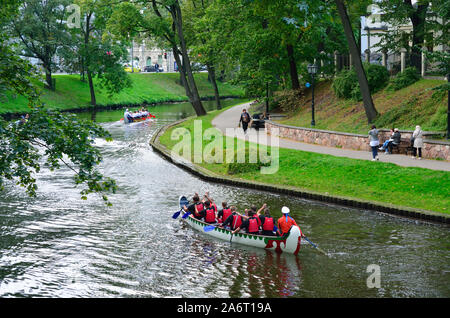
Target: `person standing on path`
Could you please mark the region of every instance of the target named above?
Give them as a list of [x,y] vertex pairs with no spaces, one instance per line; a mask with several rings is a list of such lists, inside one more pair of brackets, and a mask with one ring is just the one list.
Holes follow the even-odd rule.
[[378,154],[378,150],[379,142],[378,133],[379,133],[375,125],[372,125],[371,130],[368,132],[369,136],[369,142],[372,150],[372,154],[373,158],[372,161],[379,160]]
[[412,158],[415,159],[418,153],[418,155],[417,159],[420,160],[421,160],[422,155],[423,141],[423,131],[422,131],[420,126],[418,125],[417,125],[415,130],[413,133],[412,138],[414,138],[413,149],[413,154]]
[[249,124],[251,120],[250,114],[245,110],[247,109],[243,109],[243,110],[240,117],[239,126],[240,126],[242,122],[242,127],[244,131],[245,134],[246,132]]

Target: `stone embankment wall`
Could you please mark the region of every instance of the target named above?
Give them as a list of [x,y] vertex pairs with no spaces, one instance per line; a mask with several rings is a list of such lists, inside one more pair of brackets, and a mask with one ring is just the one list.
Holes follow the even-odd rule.
[[[273,127],[279,129],[278,137],[287,138],[297,141],[325,146],[356,150],[365,150],[370,151],[370,148],[368,140],[368,135],[364,135],[347,133],[292,126],[275,123],[271,121],[265,121],[266,132],[271,135]],[[424,147],[422,150],[422,155],[424,158],[445,160],[450,162],[450,142],[429,140],[424,139]],[[380,144],[381,144],[390,137],[390,130],[382,129],[380,131]],[[409,140],[412,135],[412,131],[400,131],[403,140]]]

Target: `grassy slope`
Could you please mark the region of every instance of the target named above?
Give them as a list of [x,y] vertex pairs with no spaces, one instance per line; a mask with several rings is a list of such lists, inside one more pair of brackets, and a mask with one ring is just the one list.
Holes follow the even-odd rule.
[[[372,95],[373,99],[376,108],[380,115],[374,124],[379,128],[398,128],[402,130],[414,130],[416,125],[421,125],[425,131],[446,131],[446,123],[447,102],[446,95],[433,95],[433,88],[445,82],[440,80],[428,80],[422,79],[414,84],[395,92],[383,90]],[[315,90],[315,112],[316,128],[363,134],[367,134],[369,125],[368,125],[362,102],[357,102],[350,100],[338,99],[331,90],[331,81],[320,81]],[[278,121],[284,124],[305,127],[310,127],[311,117],[311,91],[302,99],[302,107],[293,114],[288,114],[288,118]]]
[[[98,105],[127,104],[141,103],[145,102],[152,103],[170,101],[187,101],[184,88],[176,83],[179,77],[179,73],[135,73],[130,75],[133,82],[133,86],[124,90],[108,99],[107,93],[96,86],[96,97]],[[89,88],[87,82],[80,81],[79,75],[56,75],[56,91],[51,91],[44,89],[42,83],[35,83],[42,91],[42,100],[49,108],[58,109],[70,109],[82,107],[89,107],[90,99]],[[19,96],[16,98],[10,98],[9,101],[0,105],[0,113],[13,112],[27,112],[27,102],[24,97]],[[207,73],[197,73],[195,77],[201,97],[214,96],[213,86],[207,81]],[[243,91],[239,88],[226,83],[222,83],[218,82],[219,87],[219,91],[222,96],[243,96]]]
[[[450,188],[450,173],[419,168],[401,167],[393,164],[380,162],[374,163],[370,161],[336,157],[308,152],[279,148],[279,171],[274,174],[264,175],[258,172],[247,172],[234,175],[234,177],[271,184],[291,186],[316,192],[350,198],[354,198],[382,203],[415,208],[443,213],[450,214],[450,198],[447,193]],[[198,118],[192,118],[175,127],[170,128],[160,138],[161,143],[170,149],[180,141],[171,139],[171,133],[175,128],[182,127],[189,129],[191,133],[191,149],[193,149],[193,121]],[[227,165],[223,163],[213,164],[202,162],[200,166],[220,174],[227,175]],[[214,111],[201,118],[203,130],[212,127],[211,121],[221,111]],[[223,137],[225,150],[227,137]],[[211,142],[203,141],[203,147]]]

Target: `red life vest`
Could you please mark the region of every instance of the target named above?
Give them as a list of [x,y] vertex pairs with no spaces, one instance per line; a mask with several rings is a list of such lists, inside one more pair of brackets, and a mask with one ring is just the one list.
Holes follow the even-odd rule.
[[259,223],[256,217],[251,217],[247,220],[249,221],[248,232],[251,233],[258,233],[259,229]]
[[201,215],[198,212],[202,211],[204,208],[202,203],[196,203],[195,206],[196,207],[195,216],[197,216],[197,217]]
[[238,228],[242,223],[242,219],[240,215],[234,214],[233,217],[232,225],[231,226],[232,230],[234,230]]
[[273,231],[274,227],[274,221],[272,217],[265,217],[264,223],[262,229],[266,231]]
[[205,221],[205,222],[212,223],[216,221],[215,216],[215,212],[213,208],[210,208],[206,210]]
[[217,211],[217,207],[215,203],[213,203],[212,206],[214,209],[216,213]]
[[222,220],[225,221],[231,214],[231,209],[228,208],[224,208],[223,211]]

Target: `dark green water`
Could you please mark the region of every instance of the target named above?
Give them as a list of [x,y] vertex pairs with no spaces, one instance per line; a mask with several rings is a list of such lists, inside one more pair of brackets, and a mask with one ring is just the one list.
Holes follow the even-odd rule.
[[[159,126],[192,114],[192,107],[188,104],[151,107],[150,111],[157,116],[157,121],[124,126],[116,121],[122,117],[123,110],[79,115],[97,120],[113,134],[114,142],[95,141],[104,155],[103,172],[117,180],[121,190],[111,198],[114,207],[106,208],[101,199],[93,196],[86,201],[80,200],[79,189],[74,188],[70,171],[62,170],[56,172],[44,171],[38,176],[39,193],[37,198],[28,198],[23,190],[10,185],[0,196],[0,297],[297,297],[450,297],[450,232],[448,227],[418,222],[367,211],[358,210],[268,193],[207,183],[166,162],[150,148],[148,141]],[[184,225],[180,220],[170,218],[178,208],[177,198],[182,194],[190,195],[195,191],[203,194],[206,190],[219,202],[225,200],[241,209],[254,205],[268,204],[274,216],[279,216],[282,205],[290,206],[292,215],[308,237],[322,249],[330,253],[328,258],[308,245],[303,246],[298,256],[278,254],[213,239]],[[371,273],[367,273],[367,267],[372,264],[380,265],[380,288],[368,288],[366,281]]]

